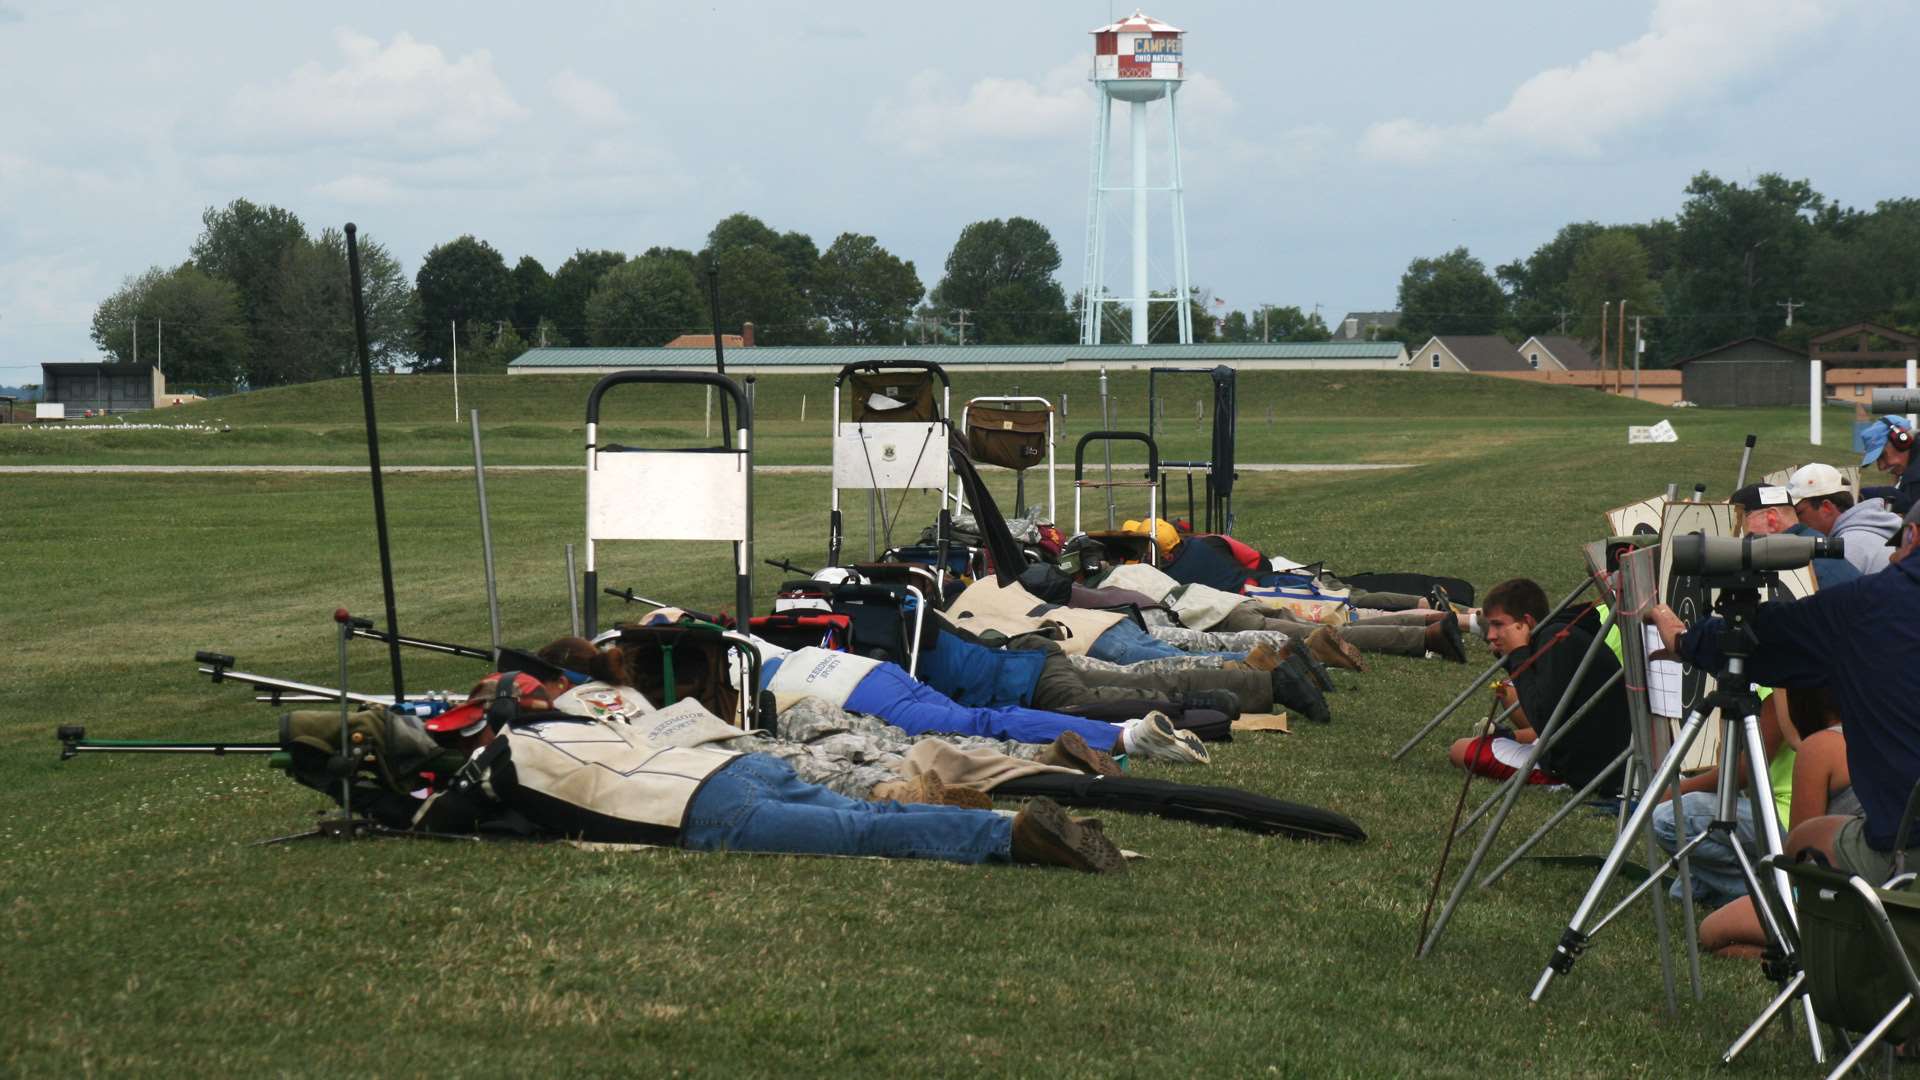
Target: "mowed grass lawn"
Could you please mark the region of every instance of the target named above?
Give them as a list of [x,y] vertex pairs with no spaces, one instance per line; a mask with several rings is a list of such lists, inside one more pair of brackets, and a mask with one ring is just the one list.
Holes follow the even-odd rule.
[[[322,683],[334,677],[333,608],[380,614],[377,562],[364,476],[4,476],[0,540],[8,587],[0,628],[11,658],[0,694],[0,1001],[0,1073],[793,1075],[797,1074],[1662,1076],[1703,1074],[1771,992],[1752,965],[1705,962],[1706,999],[1666,1016],[1645,908],[1612,926],[1539,1008],[1524,1000],[1591,872],[1524,864],[1492,890],[1473,892],[1433,957],[1412,960],[1418,920],[1459,784],[1441,756],[1464,713],[1406,762],[1385,759],[1479,668],[1387,659],[1366,675],[1340,675],[1333,724],[1221,745],[1211,770],[1140,765],[1140,773],[1231,784],[1347,813],[1372,833],[1364,845],[1313,844],[1112,814],[1108,831],[1149,858],[1113,879],[1021,868],[396,842],[253,847],[252,841],[304,828],[325,801],[248,758],[94,756],[58,763],[54,726],[79,722],[102,737],[272,738],[273,710],[193,673],[195,648],[236,653],[243,667]],[[1579,576],[1578,545],[1601,534],[1599,512],[1677,483],[1729,490],[1743,433],[1761,433],[1756,470],[1804,459],[1804,415],[1792,411],[1666,412],[1578,392],[1406,375],[1376,395],[1318,396],[1279,378],[1256,394],[1308,402],[1314,436],[1265,434],[1264,411],[1243,388],[1242,460],[1418,460],[1418,469],[1354,474],[1247,474],[1238,493],[1239,535],[1265,548],[1351,570],[1402,569],[1459,574],[1482,586],[1524,572],[1563,593]],[[389,478],[402,629],[426,636],[484,643],[487,629],[471,477],[455,474]],[[488,480],[508,640],[534,646],[565,629],[563,545],[580,537],[582,487],[577,473],[499,473]],[[731,591],[725,545],[644,544],[609,550],[602,578],[694,605],[726,603]],[[825,545],[826,477],[768,475],[757,481],[759,555],[813,564]],[[1747,1052],[1740,1074],[1799,1074],[1808,1068],[1801,1044],[1780,1032]],[[410,685],[461,689],[480,673],[471,662],[407,653]],[[1544,845],[1552,854],[1599,851],[1610,822],[1582,811]],[[1627,447],[1624,426],[1669,415],[1682,432],[1677,445]],[[1498,853],[1546,818],[1559,798],[1528,791]],[[356,682],[381,686],[384,653],[364,642],[353,649]],[[148,451],[99,445],[88,461],[155,461]],[[263,412],[238,429],[302,431]],[[321,424],[349,428],[354,415],[336,400]],[[445,460],[463,461],[466,447],[449,433]],[[1838,433],[1823,458],[1846,464]],[[781,575],[760,567],[763,598]]]

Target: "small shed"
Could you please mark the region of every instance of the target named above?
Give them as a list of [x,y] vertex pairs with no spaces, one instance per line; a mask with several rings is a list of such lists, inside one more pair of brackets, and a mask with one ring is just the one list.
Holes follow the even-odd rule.
[[90,410],[100,414],[154,409],[165,396],[165,378],[156,365],[107,363],[44,363],[40,395],[42,402],[64,404],[68,416],[79,416]]
[[1807,358],[1804,353],[1761,337],[1751,337],[1731,342],[1678,361],[1673,365],[1681,371],[1684,399],[1699,406],[1777,406],[1801,404],[1807,400]]

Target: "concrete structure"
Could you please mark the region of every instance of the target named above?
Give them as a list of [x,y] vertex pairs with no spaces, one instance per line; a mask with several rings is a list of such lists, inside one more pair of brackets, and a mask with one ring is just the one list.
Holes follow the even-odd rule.
[[155,409],[165,396],[165,378],[157,366],[107,363],[44,363],[39,400],[63,405],[68,416],[82,415],[89,410],[100,414]]
[[1807,357],[1798,351],[1763,338],[1749,337],[1676,361],[1673,366],[1683,372],[1683,394],[1686,400],[1699,406],[1769,406],[1798,404],[1805,399]]
[[[728,374],[837,373],[845,364],[870,361],[929,360],[955,372],[980,369],[1015,371],[1081,371],[1105,368],[1116,371],[1161,366],[1209,367],[1223,363],[1238,370],[1407,370],[1408,355],[1400,342],[1280,342],[1146,345],[810,346],[759,347],[727,352]],[[687,349],[659,348],[533,348],[509,363],[508,374],[597,373],[643,368],[711,370],[713,357]]]
[[[1149,343],[1148,307],[1150,302],[1148,192],[1165,191],[1170,198],[1173,287],[1179,343],[1193,342],[1183,189],[1178,140],[1177,99],[1184,78],[1183,31],[1136,11],[1129,17],[1092,31],[1095,47],[1091,78],[1099,92],[1095,112],[1080,342],[1093,346],[1102,342],[1104,315],[1109,304],[1124,304],[1130,308],[1130,342],[1136,346]],[[1126,192],[1130,203],[1131,274],[1126,296],[1109,296],[1105,284],[1107,194],[1111,192]],[[1168,129],[1168,177],[1163,187],[1149,185],[1147,161],[1147,104],[1165,98]],[[1112,107],[1117,100],[1130,106],[1130,180],[1125,186],[1109,186],[1107,179]]]
[[[1580,387],[1613,393],[1626,398],[1635,398],[1633,373],[1629,371],[1620,379],[1618,392],[1614,389],[1616,381],[1613,372],[1594,369],[1569,371],[1534,370],[1487,372],[1495,377],[1560,386]],[[1682,372],[1669,369],[1643,369],[1640,374],[1638,400],[1669,406],[1683,399]]]

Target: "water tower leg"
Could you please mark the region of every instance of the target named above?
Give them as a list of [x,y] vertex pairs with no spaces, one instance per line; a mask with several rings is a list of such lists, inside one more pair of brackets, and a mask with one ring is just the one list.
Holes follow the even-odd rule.
[[1174,247],[1175,290],[1179,298],[1178,313],[1179,343],[1190,344],[1194,341],[1191,301],[1191,287],[1184,208],[1184,189],[1180,155],[1177,116],[1177,95],[1181,84],[1170,85],[1167,96],[1170,148],[1170,198],[1172,218],[1172,235]]
[[1107,155],[1111,116],[1111,99],[1102,92],[1097,100],[1091,149],[1091,175],[1089,196],[1080,334],[1080,343],[1090,345],[1100,343],[1104,247],[1103,241],[1105,201],[1103,187],[1107,171]]
[[1132,301],[1131,342],[1136,345],[1148,344],[1149,336],[1148,301],[1149,292],[1148,275],[1147,171],[1147,102],[1134,100],[1130,107],[1130,139],[1133,235],[1132,240]]

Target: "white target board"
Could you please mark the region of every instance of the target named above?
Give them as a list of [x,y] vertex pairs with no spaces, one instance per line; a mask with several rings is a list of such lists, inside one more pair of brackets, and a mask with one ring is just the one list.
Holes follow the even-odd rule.
[[888,422],[880,423],[841,423],[833,447],[833,476],[835,488],[850,490],[944,490],[948,465],[948,439],[946,425],[936,422]]
[[588,536],[590,540],[746,540],[748,477],[745,455],[734,451],[703,452],[689,451],[602,451],[596,454],[594,467],[589,474]]

